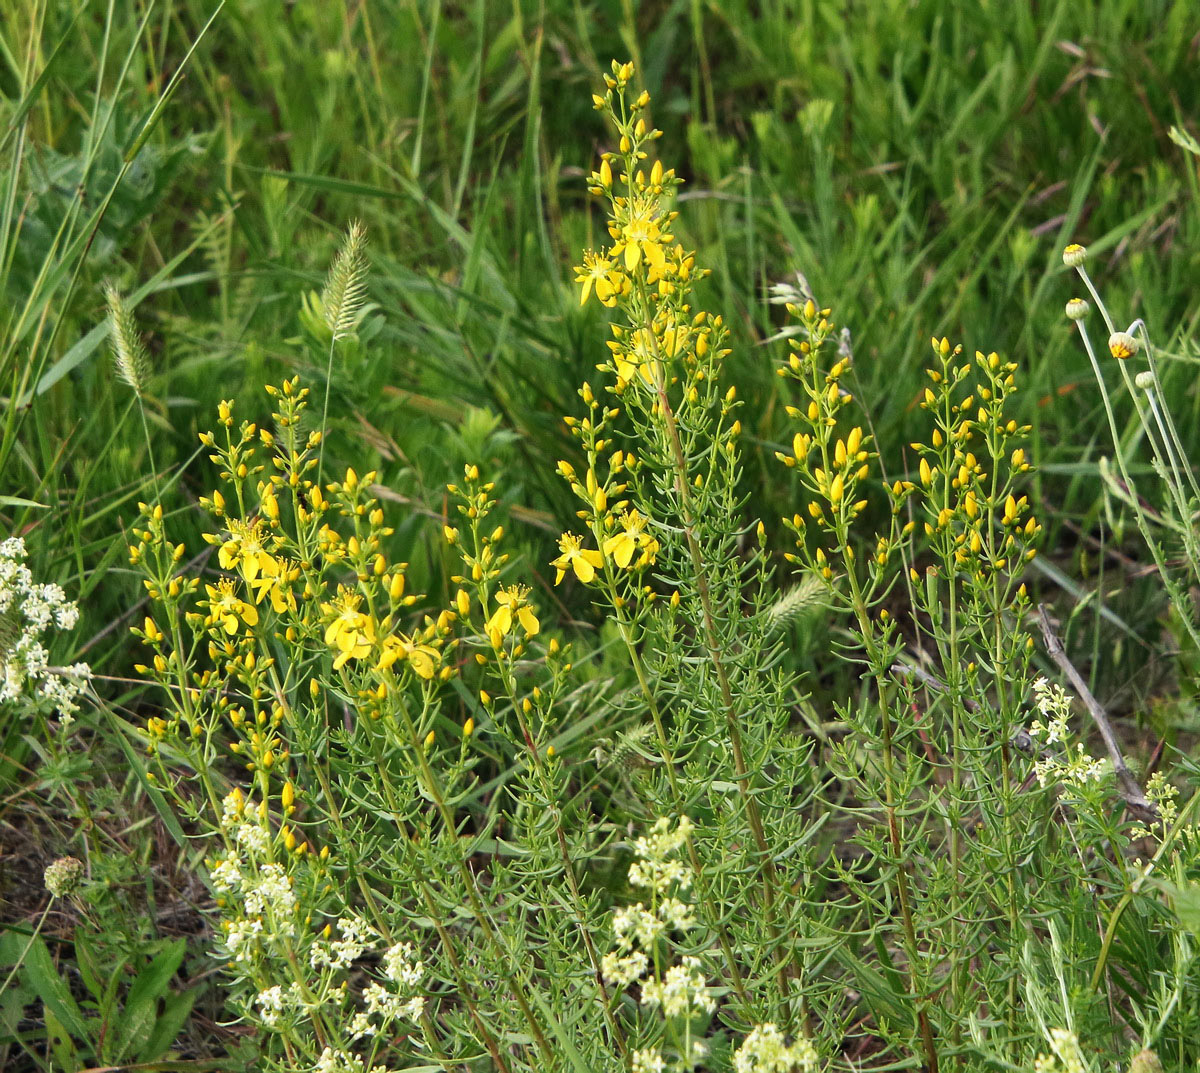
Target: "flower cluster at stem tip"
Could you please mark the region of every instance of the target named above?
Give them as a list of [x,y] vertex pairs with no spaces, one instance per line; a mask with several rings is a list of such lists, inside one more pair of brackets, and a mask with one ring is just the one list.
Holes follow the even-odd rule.
[[[593,295],[615,313],[610,323],[609,358],[596,367],[611,378],[605,387],[616,400],[627,400],[631,412],[675,421],[681,407],[706,408],[715,397],[717,364],[730,352],[722,346],[726,330],[721,317],[693,310],[690,302],[693,284],[706,273],[696,267],[694,254],[675,241],[670,202],[682,180],[659,160],[649,161],[649,147],[662,133],[646,123],[649,94],[633,89],[634,65],[613,63],[603,95],[593,97],[596,108],[607,113],[618,135],[618,149],[603,153],[598,167],[589,177],[589,191],[606,202],[609,246],[587,252],[576,274],[582,304]],[[552,561],[558,584],[569,574],[584,585],[603,585],[620,608],[631,600],[652,602],[658,594],[640,580],[640,572],[654,564],[661,550],[658,524],[644,496],[636,507],[629,500],[646,464],[633,449],[615,449],[610,429],[622,408],[601,403],[587,383],[578,392],[588,410],[583,417],[568,417],[565,422],[587,457],[586,471],[565,460],[557,467],[583,506],[577,513],[586,531],[563,533],[559,542],[559,556]],[[719,402],[721,425],[713,430],[722,452],[730,452],[741,430],[740,421],[723,421],[736,407],[734,388]]]
[[81,661],[67,668],[51,665],[46,635],[50,630],[68,631],[74,628],[79,618],[78,607],[56,583],[36,583],[26,562],[27,554],[24,540],[18,536],[0,541],[0,705],[21,703],[33,711],[57,716],[60,727],[65,728],[72,723],[91,674],[89,666]]
[[[1033,558],[1041,529],[1016,481],[1031,469],[1024,446],[1015,446],[1030,430],[1005,414],[1006,403],[1015,391],[1015,363],[977,351],[972,362],[962,358],[963,348],[944,338],[930,341],[934,357],[919,405],[931,415],[933,428],[928,441],[910,444],[918,459],[915,472],[878,482],[891,508],[891,527],[877,536],[866,579],[857,578],[858,555],[851,535],[852,523],[867,506],[874,452],[872,438],[857,424],[843,432],[842,412],[854,399],[842,384],[852,369],[850,355],[840,354],[827,369],[820,355],[834,331],[829,309],[819,309],[811,299],[787,304],[789,312],[799,320],[800,331],[789,337],[793,353],[778,373],[797,381],[808,401],[789,406],[787,413],[801,424],[789,451],[777,452],[777,458],[796,471],[808,498],[806,512],[797,512],[787,523],[797,537],[797,551],[786,556],[833,586],[838,575],[857,576],[851,586],[885,587],[897,556],[904,558],[919,525],[933,551],[982,591],[995,579],[1009,578],[1017,565]],[[914,497],[924,518],[922,523],[906,506]],[[1019,602],[1027,599],[1022,585],[1014,595]],[[912,582],[921,580],[916,567],[909,567]],[[865,589],[855,603],[865,607]]]

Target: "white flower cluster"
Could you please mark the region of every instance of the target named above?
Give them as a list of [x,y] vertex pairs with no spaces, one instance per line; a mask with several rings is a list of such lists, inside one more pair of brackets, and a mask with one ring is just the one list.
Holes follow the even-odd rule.
[[715,1001],[710,994],[700,960],[693,956],[684,956],[679,964],[669,967],[661,981],[651,978],[644,981],[642,987],[642,1004],[650,1007],[661,1006],[666,1017],[678,1017],[695,1011],[711,1013],[715,1008]]
[[1087,754],[1082,744],[1077,744],[1075,754],[1068,753],[1065,758],[1045,758],[1036,762],[1034,771],[1040,785],[1044,787],[1050,783],[1058,783],[1068,787],[1078,788],[1101,780],[1109,769],[1106,761],[1096,759]]
[[0,543],[0,704],[22,700],[49,714],[57,712],[62,726],[70,725],[78,708],[78,700],[91,673],[89,666],[81,662],[67,668],[51,667],[43,636],[48,629],[71,630],[78,623],[78,606],[67,598],[59,585],[35,583],[25,561],[27,552],[22,538],[10,537]]
[[356,1073],[362,1068],[360,1061],[345,1051],[337,1050],[327,1046],[317,1060],[313,1068],[313,1073]]
[[[367,1073],[365,1061],[352,1054],[326,1046],[313,1067],[313,1073]],[[378,1063],[370,1068],[369,1073],[390,1073],[386,1066]]]
[[818,1066],[818,1055],[811,1041],[802,1037],[789,1044],[784,1035],[775,1024],[768,1023],[755,1026],[735,1053],[733,1059],[735,1073],[792,1073],[797,1070],[801,1073],[814,1073]]
[[373,1036],[385,1031],[396,1019],[404,1018],[418,1023],[424,1013],[425,1001],[424,995],[414,992],[424,978],[425,968],[411,943],[404,942],[393,945],[384,954],[382,960],[383,973],[389,987],[376,981],[371,983],[363,990],[364,1010],[356,1014],[351,1022],[350,1030],[353,1037]]
[[1146,785],[1145,792],[1146,797],[1157,809],[1158,817],[1151,822],[1135,824],[1131,831],[1131,837],[1136,839],[1154,837],[1161,841],[1175,824],[1179,814],[1178,798],[1180,790],[1171,784],[1162,771],[1156,771],[1150,777]]
[[223,798],[221,825],[225,828],[231,828],[239,824],[244,815],[246,800],[241,790],[236,788]]
[[[260,951],[262,943],[294,938],[297,901],[292,879],[282,865],[270,862],[259,864],[252,854],[243,859],[231,854],[216,862],[209,870],[211,887],[220,896],[224,914],[225,952],[235,962],[249,962]],[[261,826],[245,823],[235,829],[237,845],[259,851],[266,848],[267,834]],[[257,830],[262,840],[261,848],[257,839],[240,837],[242,831]]]
[[669,820],[664,817],[657,820],[649,835],[638,838],[635,842],[634,849],[638,859],[629,869],[629,882],[635,886],[649,888],[657,894],[666,894],[669,888],[677,884],[680,889],[685,890],[690,886],[691,876],[680,862],[672,858],[674,853],[684,844],[693,827],[689,818],[683,815],[672,830]]
[[[1056,782],[1069,789],[1077,789],[1102,779],[1108,768],[1107,762],[1093,758],[1086,752],[1083,743],[1077,743],[1074,752],[1067,750],[1064,756],[1045,756],[1035,762],[1034,771],[1041,787]],[[1043,677],[1038,677],[1033,686],[1036,707],[1046,721],[1034,720],[1029,729],[1030,737],[1048,746],[1066,742],[1069,735],[1068,720],[1070,713],[1070,699],[1061,686],[1051,684]]]
[[1069,733],[1067,723],[1070,712],[1070,700],[1061,686],[1051,685],[1045,677],[1039,677],[1033,684],[1033,690],[1035,705],[1040,714],[1047,719],[1047,723],[1035,719],[1029,730],[1030,736],[1036,739],[1044,739],[1045,745],[1052,745],[1066,739]]
[[631,1053],[631,1073],[664,1073],[669,1069],[676,1072],[694,1070],[702,1064],[708,1053],[708,1048],[704,1041],[690,1038],[686,1043],[684,1053],[669,1066],[659,1047],[652,1047],[635,1050]]
[[[693,828],[690,820],[684,815],[673,828],[667,818],[657,820],[649,834],[634,841],[636,857],[629,870],[630,885],[648,888],[651,896],[649,908],[643,903],[613,911],[613,927],[618,949],[606,953],[602,959],[601,971],[606,981],[623,988],[641,981],[641,1003],[648,1007],[660,1007],[667,1018],[714,1010],[715,1006],[698,958],[689,955],[667,970],[660,980],[656,975],[645,976],[652,965],[650,955],[656,942],[670,931],[686,931],[697,925],[691,907],[677,896],[690,886],[691,876],[682,863],[673,858]],[[645,1051],[642,1059],[645,1070],[655,1070],[655,1052]]]
[[267,850],[269,843],[269,834],[261,825],[250,823],[242,823],[234,829],[234,837],[238,844],[256,854],[264,854]]
[[303,998],[298,984],[293,982],[286,991],[282,986],[276,985],[263,990],[256,996],[255,1003],[258,1008],[260,1021],[268,1027],[277,1027],[293,1013],[304,1006]]
[[1087,1073],[1087,1068],[1076,1036],[1066,1029],[1056,1028],[1049,1031],[1049,1042],[1053,1053],[1049,1055],[1039,1055],[1034,1064],[1035,1073]]
[[632,1073],[664,1073],[666,1066],[665,1062],[658,1048],[647,1048],[633,1051],[631,1058],[631,1065]]
[[372,947],[376,933],[366,921],[355,915],[338,919],[337,927],[341,937],[335,940],[325,940],[314,943],[310,955],[310,963],[313,969],[331,968],[336,971],[348,968]]

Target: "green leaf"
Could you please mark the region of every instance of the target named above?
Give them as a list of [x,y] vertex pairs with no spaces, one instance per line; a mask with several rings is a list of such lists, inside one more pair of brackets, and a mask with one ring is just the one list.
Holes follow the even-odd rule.
[[88,1030],[81,1011],[69,991],[67,984],[59,975],[45,942],[38,936],[28,951],[22,972],[37,996],[42,1002],[47,1012],[52,1014],[74,1038],[85,1041],[88,1037]]
[[1151,880],[1153,884],[1168,895],[1173,912],[1182,927],[1193,935],[1200,938],[1200,882],[1192,881],[1181,887],[1165,881]]
[[186,940],[177,939],[160,952],[138,976],[131,987],[117,1029],[119,1043],[115,1057],[120,1059],[134,1056],[148,1044],[157,1018],[159,1000],[169,994],[170,983],[179,969],[186,951]]
[[197,992],[193,989],[185,992],[168,996],[148,1038],[140,1053],[133,1056],[140,1062],[153,1062],[160,1058],[168,1051],[179,1035],[191,1011]]
[[48,509],[48,505],[39,503],[35,501],[19,497],[6,495],[0,495],[0,506],[9,507],[17,507],[37,509]]
[[81,7],[71,19],[35,81],[31,84],[14,109],[9,119],[8,125],[0,142],[0,148],[5,147],[11,137],[32,107],[51,76],[63,51],[63,46],[72,39],[71,31],[83,8]]

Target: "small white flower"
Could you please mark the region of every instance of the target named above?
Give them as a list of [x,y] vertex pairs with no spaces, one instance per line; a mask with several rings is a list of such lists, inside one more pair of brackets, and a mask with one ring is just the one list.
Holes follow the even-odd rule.
[[265,853],[268,845],[268,835],[264,828],[256,824],[242,823],[235,830],[235,839],[238,844],[258,854]]
[[631,1057],[631,1063],[632,1073],[663,1073],[666,1067],[663,1057],[657,1048],[647,1048],[634,1051]]
[[343,1051],[336,1051],[326,1046],[313,1068],[313,1073],[349,1073],[352,1069],[361,1068],[358,1063],[350,1055]]
[[404,942],[392,946],[384,953],[383,962],[385,975],[394,982],[411,988],[419,984],[424,976],[424,964],[415,958],[415,949],[411,943]]
[[348,968],[364,954],[371,944],[371,940],[375,935],[374,929],[360,917],[354,916],[339,919],[338,926],[342,938],[329,944],[330,954],[330,966],[335,969]]
[[686,931],[696,926],[696,920],[691,906],[675,898],[667,898],[660,904],[659,911],[662,919],[673,928],[680,931]]
[[414,1022],[419,1022],[423,1015],[425,1007],[425,997],[421,995],[416,995],[409,999],[402,1008],[402,1013],[409,1019]]
[[91,671],[86,663],[78,663],[68,669],[51,666],[43,634],[52,629],[69,630],[76,626],[79,616],[78,608],[57,584],[36,584],[25,562],[26,548],[22,538],[10,537],[0,543],[0,703],[23,701],[37,711],[58,715],[62,727],[72,723]]
[[753,1028],[734,1055],[733,1061],[735,1073],[814,1073],[818,1064],[818,1056],[811,1042],[805,1038],[797,1039],[793,1044],[788,1044],[784,1035],[775,1024],[767,1023]]
[[661,1006],[665,1016],[674,1017],[691,1012],[711,1012],[715,1007],[715,1001],[710,994],[705,977],[701,971],[699,959],[686,955],[680,963],[669,968],[661,982],[654,979],[646,980],[642,986],[642,1004],[648,1006]]
[[272,1027],[277,1026],[282,1017],[285,1006],[285,995],[281,986],[276,985],[260,992],[256,999],[256,1004],[259,1008],[260,1018],[265,1025]]
[[606,981],[619,987],[626,987],[641,978],[648,968],[648,958],[641,950],[635,950],[624,956],[611,951],[603,954],[601,966],[602,975]]
[[632,907],[619,908],[613,912],[613,927],[615,935],[622,946],[629,946],[634,938],[643,946],[650,946],[665,931],[666,923],[653,913],[645,909],[641,902]]
[[239,864],[235,858],[224,858],[215,865],[210,872],[210,881],[213,889],[220,893],[228,893],[241,889],[242,877]]

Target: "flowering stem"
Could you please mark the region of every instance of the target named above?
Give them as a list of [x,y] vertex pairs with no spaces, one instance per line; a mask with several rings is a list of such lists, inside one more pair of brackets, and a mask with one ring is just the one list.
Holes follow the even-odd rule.
[[466,981],[458,955],[451,938],[439,916],[434,899],[427,883],[423,879],[420,883],[420,888],[427,912],[436,931],[453,969],[458,986],[458,990],[493,1061],[502,1073],[511,1073],[510,1068],[500,1052],[498,1045],[480,1014],[471,990]]
[[[1170,576],[1157,541],[1153,538],[1133,480],[1128,471],[1121,448],[1121,439],[1117,428],[1115,416],[1096,354],[1082,320],[1076,323],[1095,375],[1107,417],[1114,446],[1117,463],[1129,494],[1129,501],[1140,532],[1151,553],[1161,577],[1167,582]],[[1200,647],[1200,631],[1192,621],[1193,617],[1185,606],[1180,606],[1180,617],[1194,644]],[[1168,584],[1168,591],[1174,601],[1178,598],[1172,585]],[[1191,520],[1184,518],[1185,525],[1189,525]]]
[[321,429],[321,441],[319,447],[316,483],[319,487],[322,475],[324,451],[327,433],[327,422],[332,376],[332,367],[337,341],[336,330],[331,339],[327,360],[326,381],[322,414]]
[[895,788],[895,762],[891,713],[882,685],[884,675],[890,663],[876,644],[865,601],[846,539],[848,535],[842,532],[841,553],[851,591],[852,606],[867,653],[871,668],[878,682],[878,708],[880,712],[884,761],[885,812],[896,871],[896,891],[901,913],[905,942],[912,1001],[926,1059],[927,1073],[938,1073],[939,1059],[925,1002],[921,997],[922,989],[917,967],[921,955],[915,929],[906,865],[903,854],[903,834],[897,806]]
[[[433,800],[448,838],[457,843],[457,828],[436,775],[429,764],[421,738],[405,706],[395,705],[401,715],[420,769],[424,787]],[[454,855],[455,866],[461,877],[473,914],[484,936],[495,952],[502,966],[506,966],[511,957],[504,949],[488,917],[477,888],[475,877],[465,858],[456,851]],[[506,967],[501,967],[505,982],[531,1030],[543,1060],[549,1065],[553,1065],[553,1053],[540,1025],[516,979]],[[389,685],[390,696],[396,685],[393,680]]]
[[1174,843],[1177,837],[1190,821],[1191,814],[1200,803],[1200,792],[1194,792],[1175,820],[1153,856],[1130,885],[1112,912],[1102,940],[1102,944],[1090,982],[1090,990],[1096,991],[1104,974],[1108,958],[1120,919],[1126,909],[1166,852]]
[[[653,383],[657,398],[657,408],[661,417],[674,464],[674,482],[682,514],[682,526],[692,564],[702,611],[704,644],[716,675],[725,709],[726,724],[734,761],[735,774],[762,866],[763,904],[770,934],[777,943],[780,938],[775,917],[775,906],[778,875],[766,837],[758,802],[751,784],[738,722],[740,711],[734,697],[724,655],[717,637],[707,564],[695,532],[696,517],[687,478],[688,469],[673,409],[667,393],[658,338],[653,329],[653,317],[644,278],[639,276],[638,289],[645,330],[654,342]],[[787,969],[779,965],[779,984],[783,1009],[787,1010]],[[793,973],[798,980],[802,970],[793,948],[791,955]]]

